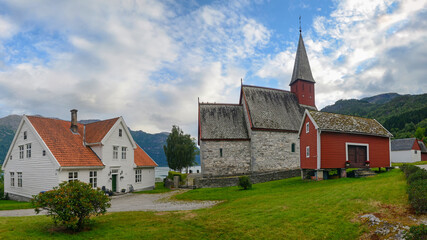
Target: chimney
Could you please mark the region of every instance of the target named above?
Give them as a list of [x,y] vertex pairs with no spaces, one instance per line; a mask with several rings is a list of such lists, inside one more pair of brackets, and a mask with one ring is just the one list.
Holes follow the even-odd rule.
[[77,118],[77,111],[79,110],[73,109],[69,112],[71,112],[71,126],[70,128],[73,133],[78,133]]

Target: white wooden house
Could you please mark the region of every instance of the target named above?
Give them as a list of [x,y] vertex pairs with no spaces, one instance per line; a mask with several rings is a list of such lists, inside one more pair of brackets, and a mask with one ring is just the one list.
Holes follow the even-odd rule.
[[419,141],[415,138],[407,138],[403,139],[396,139],[391,141],[391,161],[399,163],[408,163],[427,160],[427,151],[426,147],[422,141]]
[[155,179],[155,169],[157,165],[136,143],[133,139],[123,118],[122,117],[86,124],[77,124],[77,110],[71,110],[71,122],[57,119],[34,116],[24,116],[21,121],[3,164],[5,191],[11,199],[26,200],[43,191],[50,190],[64,181],[78,180],[89,183],[94,187],[105,188],[114,192],[150,189],[154,189]]

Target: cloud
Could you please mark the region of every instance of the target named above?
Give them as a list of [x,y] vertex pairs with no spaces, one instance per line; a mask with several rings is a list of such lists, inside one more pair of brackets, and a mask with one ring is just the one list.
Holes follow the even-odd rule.
[[[359,98],[387,92],[409,93],[416,94],[424,93],[427,86],[425,79],[427,60],[426,56],[427,50],[427,30],[425,21],[427,14],[425,1],[366,1],[348,0],[339,2],[334,11],[328,16],[319,16],[314,18],[313,25],[313,30],[303,34],[308,55],[313,75],[316,81],[316,95],[317,106],[321,108],[340,99]],[[265,58],[265,63],[257,72],[257,76],[283,79],[282,77],[291,76],[296,47],[291,47],[275,55]],[[281,86],[287,86],[287,82],[283,82]],[[281,66],[281,71],[276,69]]]

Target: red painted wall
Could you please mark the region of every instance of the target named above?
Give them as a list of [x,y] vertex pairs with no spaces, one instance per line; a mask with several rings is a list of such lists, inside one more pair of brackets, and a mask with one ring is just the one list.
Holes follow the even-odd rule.
[[[301,168],[304,169],[316,169],[317,167],[317,131],[307,115],[304,120],[304,124],[300,135],[300,158]],[[306,147],[310,145],[310,157],[306,159]],[[306,133],[306,123],[309,122],[309,133]]]
[[390,159],[389,138],[364,135],[351,134],[339,133],[325,132],[321,132],[321,168],[344,168],[346,159],[346,142],[356,143],[369,144],[369,159],[371,168],[376,167],[390,167]]
[[423,161],[427,161],[427,153],[422,153],[421,156],[421,160]]
[[314,83],[300,80],[295,81],[291,86],[291,92],[295,94],[296,94],[297,97],[300,104],[302,104],[315,107],[315,90]]
[[418,143],[418,141],[416,138],[412,147],[413,150],[417,150],[421,151],[421,149]]

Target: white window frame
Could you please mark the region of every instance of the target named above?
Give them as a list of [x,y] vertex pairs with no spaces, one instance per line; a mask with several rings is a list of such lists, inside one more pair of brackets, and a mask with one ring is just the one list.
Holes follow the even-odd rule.
[[345,145],[346,143],[346,161],[349,161],[348,154],[348,147],[349,145],[360,146],[366,146],[367,150],[366,155],[367,153],[367,161],[369,161],[369,144],[359,143],[346,142]]
[[135,172],[135,183],[139,183],[142,182],[142,169],[136,169]]
[[14,172],[10,172],[10,185],[11,187],[15,187],[15,173]]
[[68,182],[77,181],[78,179],[78,172],[76,171],[71,171],[69,172],[68,173]]
[[126,155],[127,147],[122,147],[122,159],[126,159]]
[[310,146],[306,146],[306,158],[309,158],[310,156]]
[[113,146],[113,159],[118,159],[118,152],[119,146]]
[[309,122],[307,122],[306,125],[306,133],[309,133]]
[[22,187],[23,186],[22,173],[23,172],[17,172],[17,185],[18,187]]
[[29,144],[26,144],[26,158],[31,158],[31,147],[32,149],[31,143],[27,143]]
[[90,171],[89,174],[89,183],[91,184],[92,188],[97,188],[97,171]]
[[19,159],[24,159],[24,145],[20,145],[19,147],[18,145],[19,151]]

